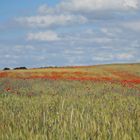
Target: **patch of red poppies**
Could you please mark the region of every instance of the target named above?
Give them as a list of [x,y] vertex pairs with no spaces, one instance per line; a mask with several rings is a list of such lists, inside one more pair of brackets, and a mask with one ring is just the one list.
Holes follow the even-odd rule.
[[[117,77],[112,76],[112,77],[95,76],[94,73],[90,72],[78,71],[63,71],[55,72],[57,71],[47,72],[26,72],[19,74],[21,73],[13,73],[13,76],[8,74],[7,72],[0,72],[0,78],[2,78],[10,76],[11,78],[26,79],[42,79],[59,80],[63,80],[80,81],[85,81],[102,82],[117,83],[122,85],[125,86],[132,88],[138,88],[135,86],[140,84],[140,77],[135,75],[124,72],[110,70],[107,72],[109,72],[116,76]],[[8,91],[11,90],[7,88],[6,90]]]
[[0,72],[0,78],[3,78],[8,77],[8,73],[6,72]]

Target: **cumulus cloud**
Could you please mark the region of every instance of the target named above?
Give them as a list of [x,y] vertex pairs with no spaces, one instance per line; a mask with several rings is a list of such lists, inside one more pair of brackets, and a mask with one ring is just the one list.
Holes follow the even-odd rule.
[[104,27],[100,29],[102,34],[104,34],[106,36],[111,37],[115,37],[122,34],[122,29],[121,29],[117,27],[113,27],[115,28],[111,27],[107,28],[108,27]]
[[130,29],[136,31],[140,31],[140,20],[136,20],[134,21],[130,21],[123,23],[122,22],[122,26],[128,29]]
[[92,58],[92,60],[101,61],[105,61],[120,60],[125,60],[123,61],[133,60],[134,57],[135,59],[135,54],[131,53],[131,52],[117,53],[113,53],[113,54],[109,52],[108,53],[104,52],[104,53],[95,54]]
[[14,48],[17,52],[20,51],[18,52],[25,50],[25,49],[30,50],[35,50],[35,47],[31,45],[15,45]]
[[106,35],[107,36],[101,36],[103,35],[98,36],[91,30],[85,30],[81,31],[72,33],[68,34],[70,33],[59,33],[52,31],[36,32],[32,33],[28,33],[27,36],[27,40],[45,41],[53,42],[56,41],[60,41],[64,43],[62,44],[66,44],[68,43],[72,45],[74,45],[78,43],[82,45],[83,43],[83,45],[91,43],[92,45],[93,43],[100,44],[105,44],[109,43],[113,41],[112,38]]
[[[90,13],[90,17],[93,14],[94,19],[101,18],[106,18],[106,16],[111,17],[113,16],[109,13],[112,11],[119,11],[138,10],[140,6],[140,4],[139,0],[94,0],[62,0],[62,2],[58,3],[56,6],[52,7],[49,6],[44,4],[45,5],[41,5],[38,9],[39,14],[35,16],[31,16],[23,17],[16,18],[16,21],[24,26],[37,27],[43,27],[62,26],[76,24],[83,24],[87,23],[90,19],[89,15],[85,15],[84,13]],[[77,14],[74,13],[77,12]]]
[[60,39],[57,33],[56,33],[52,31],[46,31],[48,32],[43,32],[33,33],[29,33],[27,36],[27,40],[31,40],[42,41],[56,41],[60,40]]
[[101,34],[97,35],[97,32],[95,30],[89,29],[87,30],[82,30],[84,31],[77,32],[73,34],[70,34],[68,37],[67,35],[64,37],[66,41],[73,42],[73,43],[76,42],[80,43],[81,45],[84,44],[82,45],[89,44],[96,44],[94,43],[99,44],[104,44],[112,42],[112,38],[107,35],[103,35]]
[[62,0],[62,2],[55,7],[55,9],[48,7],[47,5],[43,5],[39,8],[39,12],[43,13],[47,13],[58,12],[63,10],[63,12],[69,11],[78,12],[90,12],[102,10],[124,10],[122,11],[127,10],[136,10],[138,9],[140,4],[139,0]]
[[38,12],[42,14],[46,13],[49,14],[53,14],[55,10],[53,10],[55,9],[50,7],[46,4],[41,5],[38,9]]
[[[25,38],[18,42],[19,45],[13,45],[9,43],[10,45],[6,47],[0,46],[1,51],[0,53],[2,57],[4,53],[9,55],[7,55],[2,58],[8,59],[15,54],[19,57],[18,58],[12,58],[20,63],[24,60],[28,65],[29,59],[36,65],[36,60],[40,65],[42,61],[46,62],[47,59],[47,64],[61,65],[68,64],[72,65],[77,64],[92,64],[98,62],[98,63],[123,62],[132,61],[134,62],[139,60],[140,43],[139,34],[140,29],[139,12],[139,0],[74,0],[62,0],[55,6],[41,5],[38,9],[38,13],[35,15],[16,18],[16,21],[25,27],[28,27],[23,29],[21,25],[22,35],[18,32],[18,36],[26,37],[26,41]],[[0,41],[3,42],[9,38],[14,39],[9,35],[8,37],[6,31],[2,37]],[[8,45],[8,40],[4,42]],[[18,25],[18,31],[20,29]],[[12,41],[13,43],[17,41]]]
[[95,61],[100,61],[98,62],[103,61],[109,61],[114,59],[114,56],[111,54],[107,54],[101,53],[103,54],[99,54],[92,57],[92,60]]
[[63,2],[61,5],[61,7],[71,9],[69,10],[80,11],[85,11],[89,12],[87,11],[102,10],[122,10],[137,9],[138,7],[138,0],[115,0],[117,1],[113,0],[81,0],[83,1],[79,0],[71,0],[69,1]]
[[27,25],[31,27],[50,27],[59,25],[59,26],[63,25],[62,26],[73,24],[82,24],[87,22],[87,19],[85,17],[76,15],[71,15],[65,14],[67,15],[61,14],[59,15],[51,15],[41,16],[37,15],[39,16],[22,17],[16,19],[16,21],[22,24],[22,25],[26,25],[27,27]]
[[134,54],[130,53],[120,53],[122,54],[118,54],[116,55],[117,59],[128,60],[132,60],[130,59],[134,58]]

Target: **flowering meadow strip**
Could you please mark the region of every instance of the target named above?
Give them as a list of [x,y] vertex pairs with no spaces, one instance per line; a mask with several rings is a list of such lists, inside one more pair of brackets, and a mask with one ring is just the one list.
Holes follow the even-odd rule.
[[136,82],[139,78],[140,80],[140,76],[138,76],[134,74],[129,73],[126,71],[117,71],[113,69],[105,69],[105,70],[113,75],[118,78],[122,79],[126,78],[124,79],[136,79]]
[[29,71],[23,72],[0,72],[0,78],[5,78],[7,77],[19,79],[43,79],[58,80],[62,80],[79,81],[85,81],[102,82],[117,83],[122,85],[125,86],[132,88],[136,88],[140,90],[136,85],[140,85],[140,76],[138,76],[131,74],[127,72],[121,71],[123,72],[117,71],[115,71],[111,69],[107,69],[108,73],[110,73],[113,75],[111,76],[103,76],[105,77],[98,75],[98,76],[93,73],[94,72],[78,71],[62,71],[58,72],[56,71],[38,72],[27,72]]
[[8,72],[0,72],[0,78],[3,78],[8,77]]

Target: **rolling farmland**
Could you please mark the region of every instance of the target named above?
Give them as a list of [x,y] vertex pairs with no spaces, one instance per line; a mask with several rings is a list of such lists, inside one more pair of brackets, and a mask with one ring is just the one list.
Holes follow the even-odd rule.
[[127,140],[140,140],[140,64],[115,64],[113,65],[85,66],[69,67],[52,68],[36,69],[20,70],[0,71],[0,139],[5,140],[47,140],[99,140],[120,140],[118,139]]

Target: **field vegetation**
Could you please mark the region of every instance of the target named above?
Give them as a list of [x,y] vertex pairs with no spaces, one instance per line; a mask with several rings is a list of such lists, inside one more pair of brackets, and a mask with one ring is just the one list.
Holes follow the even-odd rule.
[[140,64],[124,64],[120,65],[106,65],[98,66],[76,67],[51,68],[41,69],[15,70],[0,71],[0,140],[139,140],[140,138]]

